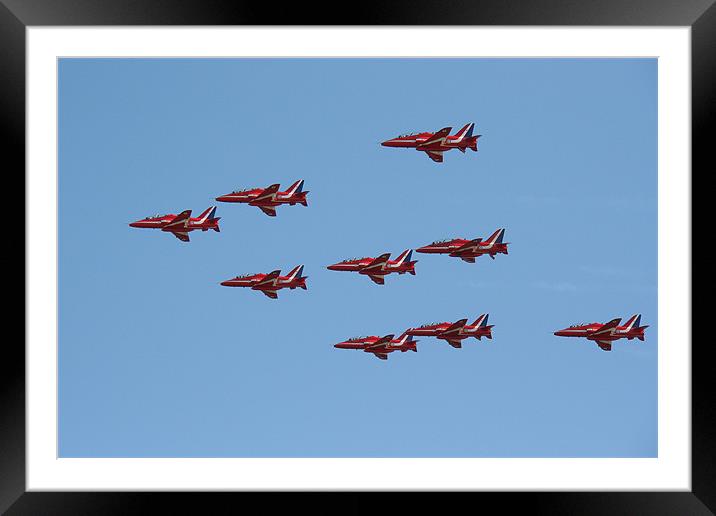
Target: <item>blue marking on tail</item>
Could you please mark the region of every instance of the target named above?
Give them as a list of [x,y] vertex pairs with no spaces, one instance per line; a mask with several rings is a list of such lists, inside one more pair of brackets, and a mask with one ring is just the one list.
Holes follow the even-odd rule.
[[465,137],[470,138],[473,136],[474,123],[472,123],[469,128],[465,136]]
[[486,314],[482,322],[481,323],[481,327],[483,327],[487,326],[488,318],[489,318],[489,314]]

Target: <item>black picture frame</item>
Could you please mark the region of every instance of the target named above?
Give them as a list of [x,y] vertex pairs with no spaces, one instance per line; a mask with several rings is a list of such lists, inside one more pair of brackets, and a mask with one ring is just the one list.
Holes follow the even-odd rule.
[[[28,26],[145,25],[543,25],[566,26],[623,25],[646,26],[689,26],[692,30],[692,168],[703,173],[716,171],[710,138],[716,106],[716,6],[713,0],[600,0],[576,2],[569,0],[457,0],[448,2],[417,0],[376,3],[335,3],[330,6],[300,2],[282,5],[229,0],[0,0],[0,103],[6,176],[21,177],[25,166],[25,31]],[[129,514],[151,512],[150,505],[161,504],[162,512],[192,513],[195,502],[202,505],[217,498],[223,505],[214,512],[236,513],[235,496],[265,504],[265,508],[293,511],[304,505],[322,513],[329,507],[321,493],[93,493],[25,492],[25,347],[9,338],[3,347],[0,383],[0,512],[11,514]],[[709,394],[713,391],[715,368],[707,344],[692,347],[692,492],[486,493],[452,493],[450,504],[461,499],[475,510],[486,502],[533,513],[566,514],[712,514],[716,507],[716,456],[713,437],[716,433],[714,403]],[[385,505],[385,493],[350,493],[341,495],[341,502],[331,501],[331,513],[372,511]],[[400,495],[401,510],[445,510],[444,498],[417,493]]]

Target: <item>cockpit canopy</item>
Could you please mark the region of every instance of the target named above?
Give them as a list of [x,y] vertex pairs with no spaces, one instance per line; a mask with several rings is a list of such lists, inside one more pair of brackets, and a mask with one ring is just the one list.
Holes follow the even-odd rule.
[[412,132],[408,133],[401,134],[397,137],[400,138],[412,136],[419,134],[420,133],[415,132]]
[[369,337],[365,336],[357,336],[348,339],[348,342],[352,342],[363,341],[367,339]]
[[431,245],[436,245],[452,241],[454,239],[448,238],[444,239],[442,239],[434,241]]
[[422,328],[439,325],[443,323],[439,322],[436,321],[436,322],[427,323],[420,326],[420,328]]
[[345,263],[357,261],[363,260],[369,258],[363,257],[364,258],[353,257],[355,258],[350,258],[342,260],[340,263]]
[[231,192],[234,194],[236,194],[243,193],[254,189],[252,188],[244,188],[242,189],[238,189]]
[[235,279],[239,279],[251,277],[256,275],[256,273],[249,273],[247,274],[237,275]]
[[153,219],[157,219],[166,217],[166,215],[159,214],[155,214],[155,215],[145,217],[145,220]]
[[590,325],[592,323],[581,322],[583,323],[576,323],[569,326],[570,328],[586,326]]

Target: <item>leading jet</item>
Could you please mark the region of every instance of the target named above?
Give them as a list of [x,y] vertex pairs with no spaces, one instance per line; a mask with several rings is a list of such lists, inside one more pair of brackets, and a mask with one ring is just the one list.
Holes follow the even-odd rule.
[[257,274],[249,274],[240,276],[221,282],[221,286],[238,287],[247,287],[261,292],[268,297],[274,299],[278,299],[278,291],[285,288],[293,289],[298,288],[307,290],[306,281],[307,277],[302,276],[304,266],[300,265],[293,269],[285,276],[280,275],[281,270],[276,270],[266,274],[261,273]]
[[462,319],[454,323],[446,322],[425,324],[419,327],[410,328],[404,333],[414,336],[424,336],[435,337],[445,341],[455,348],[462,348],[461,341],[469,337],[473,337],[479,340],[484,336],[488,339],[492,339],[492,334],[491,330],[495,325],[487,325],[489,314],[482,314],[471,324],[467,325],[467,319]]
[[280,192],[280,184],[273,184],[265,188],[254,188],[234,191],[231,193],[217,197],[216,200],[221,202],[244,203],[257,207],[269,216],[276,217],[276,207],[285,204],[293,205],[300,204],[307,207],[307,201],[306,196],[309,192],[303,190],[304,180],[302,179],[293,184],[284,192]]
[[508,254],[508,246],[509,242],[503,242],[503,238],[506,230],[503,228],[497,230],[485,241],[481,238],[470,240],[459,238],[437,241],[425,246],[416,249],[418,253],[439,254],[447,254],[452,257],[457,257],[468,263],[474,263],[476,258],[483,255],[489,255],[493,260],[497,254]]
[[412,250],[406,250],[398,256],[397,260],[390,260],[390,253],[386,253],[374,258],[369,257],[361,258],[348,259],[338,263],[328,266],[327,269],[337,271],[343,271],[358,272],[359,274],[366,275],[376,284],[383,285],[385,276],[392,273],[402,274],[407,273],[415,276],[415,271],[414,267],[417,261],[411,261],[412,254]]
[[216,207],[210,207],[202,213],[199,217],[191,218],[191,210],[186,210],[177,215],[172,214],[162,215],[155,215],[130,223],[129,226],[136,228],[152,228],[173,234],[175,237],[184,242],[190,242],[189,232],[196,230],[206,231],[211,229],[217,232],[221,231],[218,223],[221,217],[216,217]]
[[382,142],[381,145],[387,147],[414,148],[419,151],[423,152],[434,161],[439,163],[443,163],[443,152],[453,149],[457,149],[464,153],[468,148],[475,152],[477,151],[477,140],[481,135],[473,135],[475,123],[469,123],[454,135],[450,136],[452,127],[446,127],[434,133],[428,132],[405,134],[399,136]]
[[405,333],[395,340],[394,335],[390,334],[383,337],[373,336],[358,337],[352,338],[334,345],[335,348],[342,349],[358,349],[372,354],[382,360],[387,360],[389,353],[396,351],[404,352],[409,351],[417,352],[416,342],[419,342],[412,337]]
[[634,314],[624,325],[620,325],[621,318],[616,318],[605,324],[596,322],[590,323],[582,323],[574,324],[566,328],[554,332],[554,335],[568,337],[582,337],[595,342],[603,351],[611,351],[613,341],[625,338],[629,340],[636,338],[642,341],[644,340],[644,331],[649,325],[641,326],[641,314]]

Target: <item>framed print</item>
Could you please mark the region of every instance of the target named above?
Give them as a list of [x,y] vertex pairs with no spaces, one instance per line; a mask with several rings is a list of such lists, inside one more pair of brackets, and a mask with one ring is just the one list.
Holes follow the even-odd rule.
[[478,2],[465,5],[414,4],[358,13],[349,22],[327,13],[242,11],[241,4],[148,4],[139,12],[132,3],[10,2],[2,9],[5,113],[18,168],[26,171],[26,347],[12,349],[4,381],[3,508],[11,514],[89,510],[109,512],[145,507],[157,494],[128,497],[139,491],[348,491],[355,511],[369,491],[524,492],[525,505],[542,512],[708,514],[713,507],[713,414],[707,396],[712,367],[691,340],[691,167],[703,167],[712,102],[715,8],[705,1],[680,5],[598,3],[582,8]]

